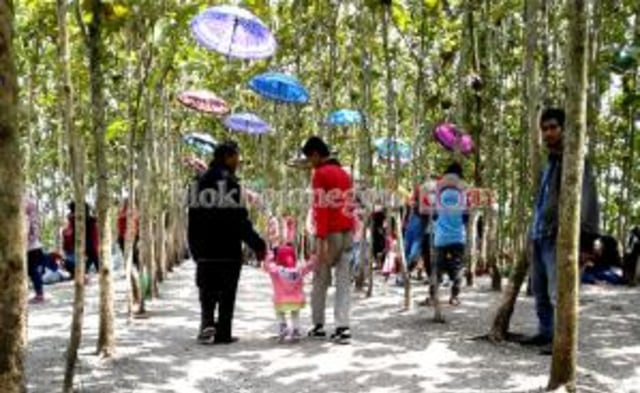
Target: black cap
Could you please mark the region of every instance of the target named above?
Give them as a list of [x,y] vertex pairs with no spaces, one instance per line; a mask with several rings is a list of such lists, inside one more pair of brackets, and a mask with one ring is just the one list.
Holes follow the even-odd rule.
[[305,143],[302,148],[302,151],[305,156],[310,156],[313,152],[317,152],[321,157],[330,157],[330,151],[329,147],[320,137],[316,136],[311,136]]
[[221,160],[228,156],[238,154],[240,149],[236,142],[231,140],[227,140],[217,145],[214,151],[214,160]]

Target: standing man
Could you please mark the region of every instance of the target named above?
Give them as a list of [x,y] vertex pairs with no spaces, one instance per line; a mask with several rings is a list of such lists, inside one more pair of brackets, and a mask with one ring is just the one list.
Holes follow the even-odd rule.
[[355,224],[354,217],[353,186],[352,179],[336,159],[331,159],[328,145],[321,138],[313,136],[308,139],[303,148],[303,153],[314,169],[312,178],[313,198],[313,216],[317,241],[316,248],[319,262],[316,266],[313,279],[313,287],[311,296],[312,316],[314,327],[309,333],[309,337],[320,338],[326,337],[325,326],[325,307],[327,291],[331,280],[331,270],[334,266],[336,278],[335,282],[336,290],[335,304],[334,308],[336,329],[330,338],[337,343],[348,344],[351,338],[349,326],[350,302],[350,263],[352,248],[352,235]]
[[[562,140],[566,113],[560,108],[547,108],[541,114],[540,125],[545,143],[549,152],[547,164],[542,177],[535,207],[533,225],[530,231],[530,238],[533,243],[533,255],[531,275],[537,315],[539,323],[538,334],[522,342],[523,345],[546,347],[543,353],[549,354],[553,339],[554,323],[554,307],[557,293],[556,282],[556,240],[559,216],[558,211],[561,182],[563,145]],[[580,253],[590,251],[599,232],[599,209],[594,178],[591,166],[585,161],[583,179],[581,209]]]
[[[235,142],[227,141],[217,146],[214,153],[214,159],[207,170],[197,180],[189,203],[188,244],[196,264],[196,283],[199,289],[199,296],[201,308],[201,324],[198,341],[203,344],[229,344],[238,340],[232,336],[232,324],[237,288],[242,265],[242,242],[247,243],[254,251],[259,261],[263,261],[266,254],[266,243],[256,232],[249,218],[247,209],[241,204],[240,187],[236,173],[239,163],[239,147]],[[218,307],[218,323],[213,317]]]

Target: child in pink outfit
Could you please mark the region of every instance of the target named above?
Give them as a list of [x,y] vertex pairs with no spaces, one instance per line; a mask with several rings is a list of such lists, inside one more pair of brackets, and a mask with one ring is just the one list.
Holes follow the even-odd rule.
[[[304,277],[313,270],[316,260],[313,256],[308,263],[301,267],[296,267],[296,257],[294,247],[289,243],[277,248],[270,256],[264,264],[264,268],[270,275],[274,290],[273,301],[279,323],[279,338],[281,342],[289,335],[292,340],[296,341],[300,339],[301,335],[299,323],[299,312],[305,305],[305,296],[303,288],[304,284]],[[287,313],[291,313],[291,329],[288,328],[286,318]]]

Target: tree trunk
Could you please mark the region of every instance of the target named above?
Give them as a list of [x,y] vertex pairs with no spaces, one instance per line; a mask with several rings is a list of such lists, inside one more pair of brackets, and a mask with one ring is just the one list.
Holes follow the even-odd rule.
[[[391,16],[391,4],[383,5],[382,14],[382,31],[384,58],[386,77],[386,101],[388,136],[390,138],[397,138],[396,100],[396,93],[394,84],[393,63],[389,39],[389,27]],[[400,161],[396,156],[392,157],[389,152],[388,176],[391,172],[393,163],[393,177],[396,182],[393,186],[397,187],[400,174]]]
[[115,349],[114,320],[113,285],[111,266],[111,241],[109,219],[109,213],[110,209],[108,183],[109,173],[106,153],[105,126],[105,112],[104,85],[102,65],[102,59],[104,51],[102,39],[102,29],[103,7],[102,0],[91,0],[91,9],[92,17],[91,22],[88,26],[88,35],[87,46],[89,59],[91,94],[91,111],[97,176],[97,195],[96,204],[98,227],[100,238],[100,317],[97,348],[97,353],[104,357],[110,357]]
[[554,332],[553,355],[548,390],[554,390],[564,386],[570,391],[575,391],[577,357],[579,277],[578,261],[582,187],[585,147],[588,75],[587,54],[587,24],[588,14],[586,0],[570,0],[565,4],[569,22],[568,27],[569,35],[568,39],[566,75],[567,109],[567,129],[564,133],[564,148],[562,168],[562,182],[559,205],[559,223],[556,254],[557,276],[557,306]]
[[500,270],[499,257],[499,250],[497,246],[498,214],[497,209],[490,205],[486,210],[487,223],[485,231],[487,254],[487,263],[491,276],[492,290],[497,291],[502,291],[502,274]]
[[[527,101],[529,134],[531,138],[531,155],[530,159],[534,160],[530,167],[534,190],[538,190],[539,174],[539,151],[539,134],[537,122],[537,100],[535,86],[536,76],[535,69],[535,55],[537,47],[538,15],[539,7],[538,0],[530,0],[525,3],[525,66],[525,92]],[[503,297],[502,302],[497,311],[489,335],[490,339],[494,341],[500,341],[507,338],[510,321],[521,287],[527,274],[530,258],[529,244],[525,244],[519,251],[514,252],[514,264],[511,275],[509,285]],[[521,234],[515,233],[513,251],[518,250],[515,238]]]
[[13,1],[0,0],[0,83],[2,87],[0,91],[0,183],[3,191],[0,195],[0,221],[2,225],[0,232],[0,280],[3,284],[0,288],[0,391],[10,393],[26,392],[24,375],[26,340],[26,317],[27,313],[26,302],[27,294],[25,253],[26,245],[22,196],[23,190],[22,163],[19,141],[17,73],[14,60],[13,43]]
[[400,212],[396,216],[397,238],[400,251],[401,267],[401,272],[403,277],[404,283],[404,310],[410,310],[412,305],[411,298],[411,279],[407,264],[406,256],[404,250],[404,238],[402,228],[402,218]]
[[[60,88],[61,101],[64,105],[61,109],[61,114],[69,148],[70,160],[76,210],[75,215],[75,237],[74,252],[76,259],[74,286],[74,293],[73,312],[69,344],[67,348],[63,392],[68,393],[73,392],[73,382],[78,350],[81,342],[84,311],[85,288],[84,284],[85,262],[85,211],[84,207],[85,201],[85,149],[82,134],[78,132],[74,124],[75,111],[73,89],[71,82],[69,50],[69,41],[67,25],[68,1],[58,0],[57,5],[57,16],[59,33],[58,42],[60,62],[60,74],[62,82]],[[81,11],[77,3],[76,8],[77,19],[81,22]],[[87,33],[83,29],[83,34]]]
[[467,234],[468,244],[466,248],[467,269],[466,276],[466,283],[468,287],[473,287],[475,283],[475,272],[477,264],[478,255],[477,238],[477,221],[479,217],[478,210],[474,208],[471,212],[467,226]]

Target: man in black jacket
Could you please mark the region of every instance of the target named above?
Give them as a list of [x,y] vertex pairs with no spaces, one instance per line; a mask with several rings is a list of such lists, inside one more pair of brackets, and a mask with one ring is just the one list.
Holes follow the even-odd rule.
[[[242,265],[242,242],[247,243],[254,251],[260,261],[264,260],[266,253],[266,243],[256,232],[248,216],[248,211],[241,202],[239,179],[235,175],[239,162],[239,148],[235,142],[228,141],[218,145],[214,153],[214,159],[207,171],[201,175],[193,186],[189,202],[188,242],[193,258],[197,264],[196,277],[201,307],[201,329],[197,340],[203,344],[222,343],[228,344],[238,340],[232,337],[232,323],[236,293]],[[218,306],[218,323],[215,323],[214,314]]]
[[[562,138],[565,120],[565,113],[562,109],[548,108],[541,113],[540,126],[544,140],[549,152],[548,162],[542,176],[534,212],[534,220],[529,236],[533,244],[533,258],[531,266],[532,289],[534,294],[539,325],[538,334],[524,341],[523,345],[542,346],[547,348],[542,352],[550,355],[550,346],[553,340],[554,320],[554,311],[557,291],[556,284],[556,240],[559,222],[559,204],[561,188],[563,143]],[[599,236],[599,206],[597,197],[595,180],[591,166],[585,160],[582,186],[580,232],[580,254],[591,252],[595,239]]]

